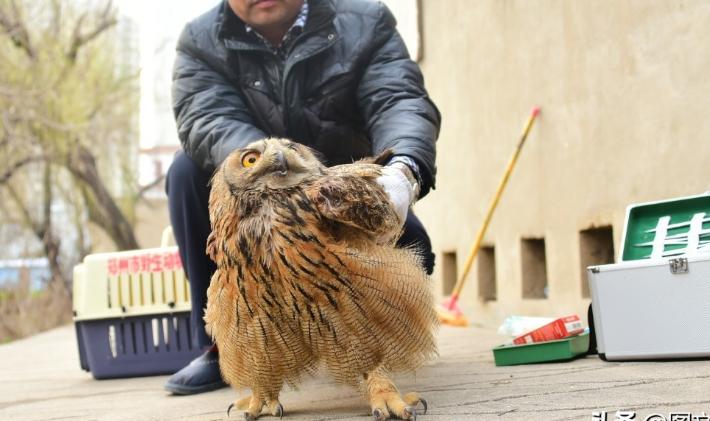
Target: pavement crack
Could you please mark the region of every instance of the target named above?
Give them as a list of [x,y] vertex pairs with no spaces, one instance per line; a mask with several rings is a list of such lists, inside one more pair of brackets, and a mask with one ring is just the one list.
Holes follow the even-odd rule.
[[500,417],[510,413],[518,412],[518,408],[514,408],[512,409],[500,412],[497,415]]

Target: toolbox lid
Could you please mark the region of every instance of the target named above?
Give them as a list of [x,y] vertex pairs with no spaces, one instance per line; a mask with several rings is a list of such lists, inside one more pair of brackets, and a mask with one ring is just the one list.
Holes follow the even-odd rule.
[[654,259],[684,255],[690,256],[703,253],[710,253],[710,191],[703,194],[631,205],[627,207],[624,229],[619,257],[619,261]]

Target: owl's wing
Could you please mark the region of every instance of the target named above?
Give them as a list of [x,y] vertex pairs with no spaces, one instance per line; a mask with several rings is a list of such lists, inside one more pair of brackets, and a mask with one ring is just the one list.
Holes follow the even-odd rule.
[[387,195],[375,180],[380,174],[381,166],[367,163],[355,163],[327,168],[324,176],[315,181],[306,191],[310,199],[316,206],[320,214],[327,219],[356,228],[371,235],[380,242],[388,242],[400,232],[402,225]]

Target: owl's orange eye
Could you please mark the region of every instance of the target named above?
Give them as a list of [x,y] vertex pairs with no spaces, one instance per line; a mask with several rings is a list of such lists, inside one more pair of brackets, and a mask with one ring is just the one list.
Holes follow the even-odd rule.
[[243,167],[248,168],[254,165],[260,158],[260,153],[255,151],[250,151],[252,152],[248,152],[242,156],[241,162]]

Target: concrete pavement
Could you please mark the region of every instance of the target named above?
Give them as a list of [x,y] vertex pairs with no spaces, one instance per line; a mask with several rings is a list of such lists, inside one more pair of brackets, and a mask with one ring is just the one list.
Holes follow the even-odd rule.
[[[591,356],[570,362],[508,367],[495,367],[490,349],[502,340],[492,331],[476,328],[444,328],[440,332],[440,357],[413,375],[398,376],[398,385],[402,391],[418,390],[429,402],[429,414],[418,417],[420,421],[465,420],[594,420],[593,411],[607,411],[607,420],[614,420],[618,410],[637,411],[636,420],[642,420],[656,412],[669,419],[669,412],[690,412],[696,416],[710,412],[710,361],[638,362],[608,363]],[[166,376],[97,381],[79,368],[73,327],[67,326],[0,347],[0,420],[226,420],[226,408],[235,398],[235,393],[229,389],[188,397],[171,396],[162,390]],[[297,391],[285,390],[281,399],[286,412],[284,420],[296,421],[315,420],[370,420],[368,405],[354,390],[335,385],[324,376],[308,380]],[[242,420],[242,414],[232,412],[231,420]]]

